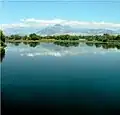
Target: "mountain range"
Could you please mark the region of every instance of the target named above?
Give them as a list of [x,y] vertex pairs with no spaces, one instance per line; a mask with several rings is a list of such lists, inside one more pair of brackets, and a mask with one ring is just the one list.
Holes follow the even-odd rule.
[[103,34],[107,33],[108,34],[119,34],[120,32],[120,30],[116,30],[106,29],[96,29],[82,28],[77,28],[69,26],[59,25],[61,24],[56,24],[56,25],[49,27],[47,27],[37,32],[36,34],[43,35],[54,35],[67,34],[71,34],[80,35],[78,34],[86,35],[90,35]]
[[115,30],[109,29],[99,29],[87,28],[75,27],[64,25],[59,24],[55,24],[55,25],[43,28],[13,28],[5,30],[5,33],[9,35],[12,34],[18,34],[23,35],[33,33],[35,33],[42,36],[59,35],[65,34],[76,35],[99,35],[107,33],[108,34],[120,34],[120,29]]

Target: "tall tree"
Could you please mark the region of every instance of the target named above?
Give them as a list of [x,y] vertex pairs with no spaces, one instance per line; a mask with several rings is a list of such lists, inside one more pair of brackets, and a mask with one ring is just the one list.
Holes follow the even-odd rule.
[[0,30],[0,40],[3,42],[5,42],[5,35],[4,35],[2,30]]

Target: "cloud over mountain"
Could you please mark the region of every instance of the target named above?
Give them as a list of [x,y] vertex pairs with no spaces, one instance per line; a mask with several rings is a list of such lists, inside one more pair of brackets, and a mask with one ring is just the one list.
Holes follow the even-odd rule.
[[13,28],[29,28],[27,27],[39,28],[49,26],[55,25],[56,24],[67,25],[75,27],[81,28],[85,27],[83,28],[98,28],[96,29],[104,28],[105,30],[105,28],[109,29],[107,28],[112,29],[120,29],[120,23],[104,22],[105,21],[99,22],[92,21],[90,22],[86,21],[74,20],[68,20],[58,19],[44,20],[31,18],[29,19],[21,19],[19,22],[10,24],[0,24],[0,25],[2,29]]

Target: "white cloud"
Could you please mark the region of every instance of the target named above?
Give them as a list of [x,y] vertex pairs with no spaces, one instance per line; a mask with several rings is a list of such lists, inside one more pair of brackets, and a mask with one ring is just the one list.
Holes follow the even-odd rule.
[[19,55],[24,56],[32,57],[37,56],[50,56],[61,57],[63,55],[61,53],[57,52],[43,52],[39,53],[27,53],[23,54],[23,53]]
[[0,26],[2,29],[13,28],[28,27],[30,27],[30,25],[23,23],[15,23],[13,24],[0,24]]
[[80,50],[82,51],[78,50],[80,51],[75,51],[77,50],[73,48],[74,50],[74,52],[72,52],[72,49],[70,49],[66,51],[59,51],[59,52],[48,50],[50,51],[44,52],[36,52],[35,50],[34,54],[32,51],[31,53],[29,52],[30,53],[26,52],[26,51],[20,54],[22,56],[34,57],[37,56],[50,56],[61,57],[69,55],[69,56],[80,55],[86,54],[87,55],[92,54],[97,55],[101,54],[104,55],[102,54],[113,53],[120,53],[120,51],[119,50],[115,48],[111,49],[97,49],[91,48],[91,51],[88,50],[90,49],[82,50],[84,51]]
[[19,23],[7,24],[1,24],[2,29],[10,28],[29,27],[36,27],[34,28],[40,27],[44,27],[53,25],[58,24],[67,25],[75,27],[86,28],[92,28],[90,27],[95,28],[104,28],[119,29],[120,27],[120,23],[115,23],[107,22],[101,21],[103,22],[94,22],[96,21],[89,22],[85,21],[69,20],[56,19],[48,20],[43,20],[31,18],[29,19],[21,19]]

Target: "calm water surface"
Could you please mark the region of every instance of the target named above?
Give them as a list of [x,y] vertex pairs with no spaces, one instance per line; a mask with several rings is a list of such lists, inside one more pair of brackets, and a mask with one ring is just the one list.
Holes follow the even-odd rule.
[[3,60],[1,66],[2,70],[2,104],[4,114],[7,114],[11,112],[15,112],[16,109],[18,113],[23,111],[27,114],[32,111],[47,112],[55,112],[52,114],[59,115],[57,114],[64,115],[62,114],[71,115],[80,115],[81,113],[89,115],[89,114],[102,115],[106,115],[109,113],[115,115],[119,114],[120,104],[120,50],[115,48],[107,49],[100,47],[96,48],[95,46],[89,46],[84,43],[80,43],[79,45],[67,47],[53,44],[54,43],[41,43],[36,46],[34,45],[26,45],[22,43],[18,45],[12,44],[7,44],[5,56]]

